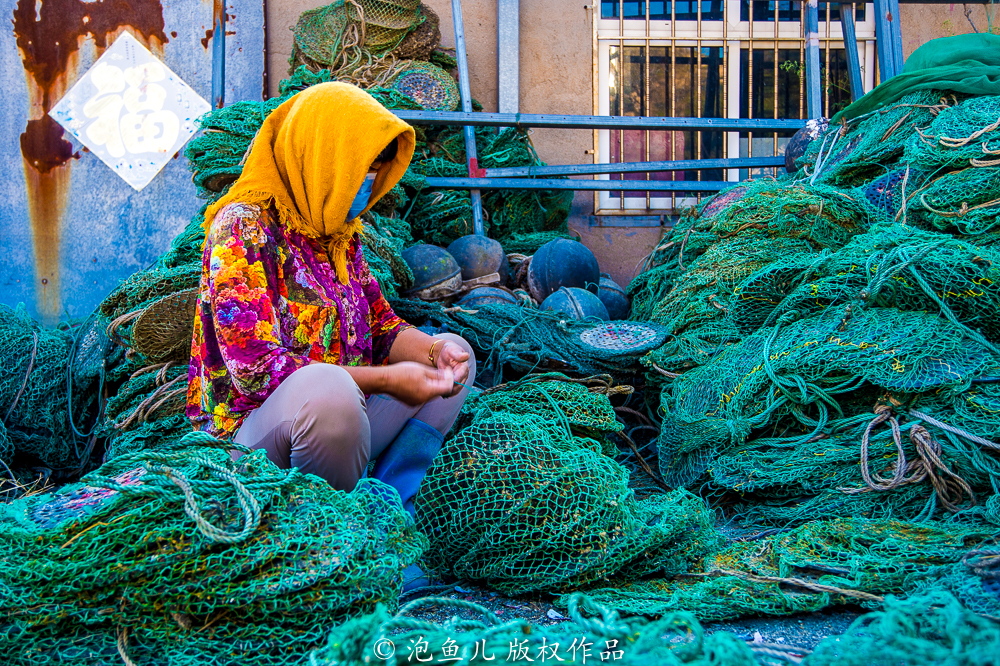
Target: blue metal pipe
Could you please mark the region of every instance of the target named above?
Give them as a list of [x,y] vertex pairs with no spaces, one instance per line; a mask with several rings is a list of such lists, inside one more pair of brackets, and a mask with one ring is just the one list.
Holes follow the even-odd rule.
[[450,189],[504,189],[549,190],[604,191],[670,191],[703,192],[717,191],[739,184],[731,181],[643,181],[629,180],[624,181],[614,180],[562,180],[515,178],[461,178],[427,177],[425,183],[426,187]]
[[[456,58],[458,63],[460,95],[463,113],[469,114],[472,110],[466,46],[461,4],[461,0],[452,0],[452,8],[456,45]],[[478,169],[478,162],[475,139],[475,132],[472,125],[464,125],[464,136],[468,169],[470,176]],[[484,235],[484,229],[481,196],[478,189],[473,188],[471,192],[473,215],[473,227],[475,235]]]
[[410,110],[392,110],[400,118],[414,125],[446,125],[533,128],[622,129],[726,131],[781,131],[794,132],[805,126],[806,120],[792,119],[695,118],[679,117],[607,116],[590,116],[551,114],[518,114],[420,111]]
[[883,82],[902,72],[903,62],[898,0],[874,0],[877,56],[880,81]]
[[686,170],[745,168],[785,166],[785,159],[782,155],[777,157],[760,157],[748,158],[684,160],[592,164],[535,166],[486,169],[486,177],[519,177],[552,176],[621,173],[664,172]]
[[852,101],[855,101],[864,95],[864,89],[860,66],[853,10],[852,3],[840,3],[839,8],[844,38],[847,63],[847,70]]
[[810,118],[820,118],[823,114],[821,92],[819,48],[818,15],[818,0],[808,0],[805,6],[806,12],[806,43],[805,47],[806,69],[805,81],[806,85],[807,111]]
[[225,71],[226,49],[225,41],[226,23],[226,13],[225,0],[216,0],[213,4],[212,66],[212,104],[214,109],[221,109],[225,102]]

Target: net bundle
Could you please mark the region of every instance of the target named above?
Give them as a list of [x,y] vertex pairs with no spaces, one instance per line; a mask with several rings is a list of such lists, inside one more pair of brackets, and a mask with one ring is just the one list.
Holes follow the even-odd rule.
[[[185,415],[188,366],[201,267],[200,248],[203,237],[200,215],[196,215],[189,226],[175,241],[171,249],[153,267],[129,276],[99,307],[101,319],[120,354],[108,368],[108,381],[113,390],[106,404],[99,432],[105,440],[104,460],[110,460],[120,455],[173,444],[192,429]],[[184,259],[185,263],[170,266],[172,259]]]
[[[382,607],[371,615],[348,622],[332,631],[325,646],[311,654],[311,663],[317,666],[357,666],[370,663],[370,655],[392,646],[398,663],[416,663],[417,659],[428,664],[464,663],[479,664],[505,661],[523,661],[581,663],[611,663],[627,665],[760,666],[767,664],[795,663],[807,650],[771,645],[748,644],[729,632],[707,633],[694,617],[686,613],[672,613],[653,621],[638,617],[623,619],[618,614],[590,601],[586,596],[577,594],[569,600],[569,621],[549,626],[530,623],[525,620],[504,620],[485,607],[461,600],[429,597],[410,602],[393,617]],[[440,609],[473,616],[465,620],[456,616],[445,622],[434,622],[409,616],[427,609]]]
[[739,285],[753,274],[784,259],[842,247],[855,234],[868,229],[861,204],[831,186],[767,179],[743,183],[716,196],[692,213],[682,218],[646,261],[650,267],[634,279],[627,289],[632,305],[630,318],[664,324],[672,336],[642,361],[653,370],[649,381],[661,384],[665,377],[697,367],[743,336],[730,315]]
[[1000,628],[996,622],[974,614],[948,593],[934,592],[903,599],[886,598],[883,610],[869,613],[857,619],[843,635],[824,639],[802,663],[807,666],[860,666],[875,663],[889,663],[904,666],[921,666],[925,664],[950,664],[994,666],[1000,663]]
[[419,0],[335,0],[332,4],[303,12],[293,30],[295,36],[291,61],[293,69],[303,64],[314,70],[328,69],[335,73],[350,72],[364,66],[369,66],[401,43],[409,33],[416,29],[423,21]]
[[[979,150],[990,150],[991,104],[986,98],[946,98],[931,90],[906,96],[897,104],[828,129],[810,143],[796,173],[773,181],[743,183],[722,193],[685,217],[649,258],[649,268],[630,285],[634,318],[662,323],[673,336],[644,358],[650,382],[661,386],[658,464],[667,484],[694,488],[742,519],[780,525],[848,516],[921,520],[955,514],[974,523],[1000,524],[1000,469],[996,461],[998,426],[993,395],[1000,355],[995,324],[997,260],[989,242],[988,206],[972,210],[992,189],[960,187],[961,178],[992,184],[1000,164],[955,152],[982,138]],[[937,217],[920,202],[948,195],[964,215]]]
[[[702,570],[684,576],[658,577],[625,581],[612,586],[596,584],[586,587],[586,594],[596,602],[622,613],[664,615],[673,612],[689,612],[704,622],[747,616],[778,616],[817,611],[828,607],[849,604],[878,609],[888,594],[906,596],[932,589],[964,594],[979,612],[990,615],[1000,608],[1000,596],[983,590],[990,584],[991,577],[963,564],[963,559],[992,536],[991,530],[940,524],[847,518],[814,521],[794,529],[767,530],[735,537],[733,542],[706,557]],[[556,604],[565,607],[571,595],[563,595]]]
[[974,237],[974,242],[993,242],[996,215],[1000,202],[997,153],[1000,148],[999,114],[1000,98],[989,96],[974,97],[934,91],[918,91],[905,96],[898,103],[833,127],[812,143],[798,163],[799,175],[814,183],[826,183],[840,187],[863,204],[872,218],[880,223],[907,222],[925,228]]
[[511,594],[543,590],[563,590],[613,576],[640,576],[655,572],[682,573],[692,568],[718,541],[703,503],[684,490],[638,500],[629,486],[629,472],[607,454],[617,450],[605,435],[622,430],[606,395],[590,391],[586,385],[554,375],[540,375],[485,391],[468,402],[452,436],[428,471],[416,498],[417,525],[431,540],[423,563],[440,574],[486,582],[490,587]]
[[394,609],[402,584],[402,570],[417,559],[425,544],[394,492],[377,481],[363,480],[353,492],[336,491],[319,478],[275,467],[259,450],[233,461],[228,445],[201,434],[191,434],[173,448],[121,456],[77,483],[0,506],[0,526],[4,585],[0,593],[4,624],[0,645],[8,664],[104,664],[120,660],[138,664],[228,664],[245,663],[296,664],[322,641],[326,627],[348,616],[374,611],[380,604]]
[[[0,305],[0,407],[0,460],[9,476],[26,481],[40,474],[44,477],[70,478],[83,472],[94,443],[92,424],[98,419],[98,396],[104,375],[103,355],[107,350],[108,342],[91,320],[57,328],[44,328],[30,318],[22,307],[16,309]],[[16,494],[17,488],[4,486],[3,493]]]

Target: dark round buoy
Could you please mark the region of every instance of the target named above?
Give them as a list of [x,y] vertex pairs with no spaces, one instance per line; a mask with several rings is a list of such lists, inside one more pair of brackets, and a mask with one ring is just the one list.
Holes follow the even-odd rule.
[[797,131],[785,146],[785,164],[786,172],[793,173],[797,171],[795,164],[796,160],[804,155],[810,142],[823,134],[830,124],[826,118],[808,120],[806,126]]
[[437,300],[454,294],[462,287],[461,269],[453,257],[444,249],[433,245],[421,244],[403,250],[402,257],[413,273],[414,279],[413,287],[404,294],[426,300]]
[[611,320],[622,320],[627,318],[630,307],[630,303],[625,291],[607,274],[602,274],[599,283],[598,297],[605,306]]
[[608,311],[597,295],[583,289],[574,287],[561,287],[560,289],[546,298],[541,304],[540,309],[547,311],[556,311],[568,314],[571,318],[579,320],[594,318],[606,321],[609,319]]
[[447,250],[455,259],[461,268],[463,282],[497,273],[499,277],[499,284],[505,284],[509,274],[509,264],[505,253],[500,243],[493,239],[478,235],[467,235],[456,240],[449,245]]
[[529,292],[540,303],[562,287],[575,287],[585,289],[597,295],[600,274],[598,263],[592,252],[581,243],[567,239],[556,239],[541,246],[534,254],[529,265],[527,279]]
[[475,309],[487,305],[504,304],[517,305],[517,298],[507,290],[495,287],[478,287],[471,290],[456,303],[457,306],[469,309]]

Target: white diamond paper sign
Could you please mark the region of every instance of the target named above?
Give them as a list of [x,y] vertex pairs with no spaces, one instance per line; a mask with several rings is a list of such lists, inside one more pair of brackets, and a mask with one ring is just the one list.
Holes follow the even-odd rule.
[[130,34],[125,31],[56,105],[49,114],[136,190],[144,188],[197,130],[194,120],[211,109],[210,105]]

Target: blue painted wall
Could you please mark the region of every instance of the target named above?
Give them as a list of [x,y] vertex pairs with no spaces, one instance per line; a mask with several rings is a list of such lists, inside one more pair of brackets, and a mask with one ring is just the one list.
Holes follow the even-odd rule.
[[[183,154],[172,160],[144,190],[136,192],[90,152],[82,151],[62,168],[64,209],[59,219],[57,240],[36,239],[29,212],[29,192],[19,139],[29,119],[40,116],[40,107],[32,108],[31,77],[26,73],[15,39],[12,17],[18,0],[0,0],[6,20],[0,34],[0,131],[4,140],[0,142],[0,303],[14,305],[23,302],[31,314],[50,324],[61,318],[86,316],[115,286],[132,273],[151,264],[200,207]],[[213,4],[202,0],[162,0],[164,31],[168,39],[158,56],[207,101],[211,99],[212,45],[205,32],[212,28]],[[226,72],[225,102],[261,99],[264,62],[263,0],[227,3]],[[92,37],[83,37],[75,62],[72,58],[64,81],[67,90],[100,56]],[[43,274],[40,254],[58,262],[58,276],[51,280]],[[74,151],[83,148],[68,133],[63,137],[74,144]],[[61,0],[41,0],[58,4]]]

